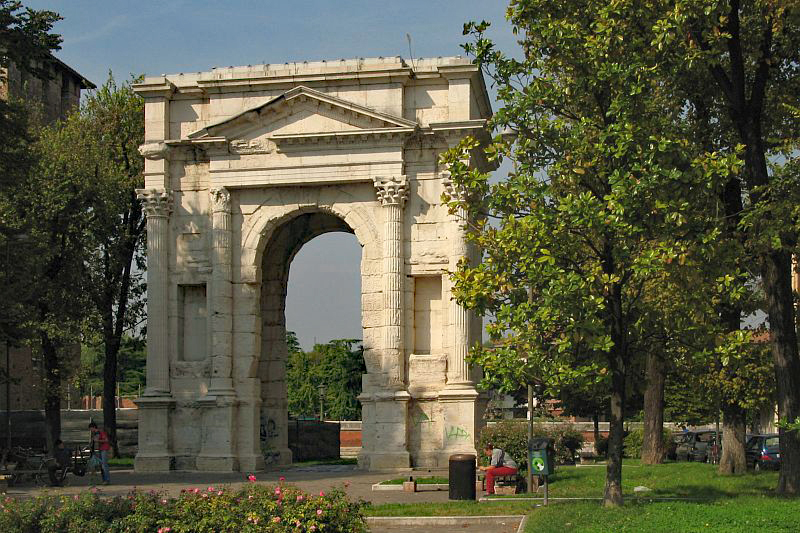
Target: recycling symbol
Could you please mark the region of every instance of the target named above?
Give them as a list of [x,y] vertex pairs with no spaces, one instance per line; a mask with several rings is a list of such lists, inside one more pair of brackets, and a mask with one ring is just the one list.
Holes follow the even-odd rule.
[[543,459],[541,458],[535,458],[532,460],[532,464],[535,469],[539,471],[544,471],[545,467],[545,463]]

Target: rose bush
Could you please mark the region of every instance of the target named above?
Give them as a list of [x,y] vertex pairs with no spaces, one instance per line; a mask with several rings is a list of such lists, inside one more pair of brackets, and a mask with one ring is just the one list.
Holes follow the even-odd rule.
[[170,498],[161,493],[134,491],[124,497],[104,498],[91,491],[78,496],[47,496],[26,500],[5,499],[0,506],[0,531],[7,533],[84,533],[88,531],[106,531],[112,533],[194,533],[245,532],[249,533],[272,532],[276,533],[319,532],[367,532],[362,510],[364,502],[351,502],[342,490],[333,490],[315,497],[289,485],[269,486],[252,483],[245,487],[235,490],[225,487],[210,487],[186,489],[176,498]]

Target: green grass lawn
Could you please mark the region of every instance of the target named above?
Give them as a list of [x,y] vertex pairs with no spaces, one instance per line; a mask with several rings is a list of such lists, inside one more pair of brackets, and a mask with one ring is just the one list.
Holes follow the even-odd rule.
[[119,458],[111,458],[108,460],[109,466],[115,468],[126,469],[133,468],[134,464],[134,458],[130,457],[123,457]]
[[[713,465],[693,463],[670,463],[662,465],[642,466],[639,461],[626,461],[623,470],[623,487],[627,505],[616,509],[605,509],[596,501],[557,502],[543,508],[540,501],[508,501],[501,497],[491,503],[457,502],[422,504],[390,504],[370,506],[366,509],[367,516],[435,516],[458,515],[530,514],[527,529],[529,533],[558,532],[686,532],[800,532],[800,500],[790,500],[776,497],[774,493],[778,472],[751,473],[739,476],[720,476]],[[554,498],[601,498],[604,486],[605,466],[591,467],[559,467],[550,484],[550,496]],[[640,485],[653,489],[645,495],[634,497],[633,488]],[[685,498],[685,501],[651,501],[658,498]]]
[[537,509],[530,514],[525,533],[568,533],[643,532],[666,533],[710,532],[719,533],[800,532],[800,501],[766,497],[745,496],[703,503],[691,502],[660,502],[644,503],[630,502],[620,509],[604,509],[596,503],[583,502],[577,503],[558,503]]
[[[623,471],[623,492],[626,497],[634,497],[634,486],[644,486],[652,490],[640,496],[647,498],[674,498],[715,499],[737,497],[745,495],[760,496],[769,494],[777,484],[778,472],[752,473],[740,476],[725,476],[717,474],[715,466],[699,463],[668,463],[661,465],[643,465],[637,460],[625,460]],[[550,477],[549,492],[550,497],[602,498],[606,471],[605,465],[597,466],[558,467],[555,474]],[[539,488],[538,498],[543,495],[543,488]]]
[[457,516],[480,515],[526,515],[536,509],[535,504],[531,502],[519,501],[511,501],[488,504],[479,503],[474,501],[455,501],[444,503],[394,504],[368,505],[365,509],[365,516]]

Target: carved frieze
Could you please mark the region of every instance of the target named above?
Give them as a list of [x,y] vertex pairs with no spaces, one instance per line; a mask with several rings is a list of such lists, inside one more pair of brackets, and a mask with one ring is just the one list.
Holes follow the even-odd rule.
[[164,189],[137,189],[137,197],[142,203],[142,207],[143,211],[147,217],[168,217],[172,211],[173,203],[172,191]]
[[383,206],[396,205],[403,206],[408,194],[407,180],[404,174],[399,176],[385,177],[375,177],[373,180],[376,191],[377,197]]
[[251,140],[231,140],[229,144],[231,153],[241,155],[264,154],[268,154],[275,151],[275,144],[266,139],[255,139]]

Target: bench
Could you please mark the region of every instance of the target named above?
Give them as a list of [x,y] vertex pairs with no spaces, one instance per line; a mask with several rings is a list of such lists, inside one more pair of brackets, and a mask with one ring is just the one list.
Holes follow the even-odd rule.
[[[495,476],[495,494],[516,494],[522,478],[519,474],[512,474],[506,475]],[[485,485],[485,471],[478,471],[478,481],[476,481],[476,491],[482,491],[486,490]],[[534,484],[538,491],[538,476],[534,476]]]

